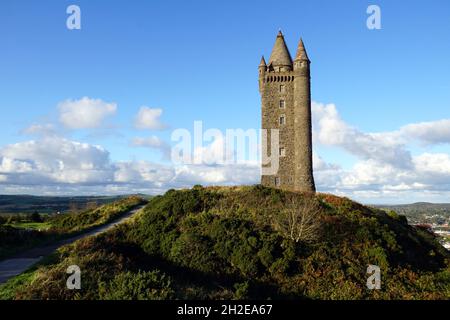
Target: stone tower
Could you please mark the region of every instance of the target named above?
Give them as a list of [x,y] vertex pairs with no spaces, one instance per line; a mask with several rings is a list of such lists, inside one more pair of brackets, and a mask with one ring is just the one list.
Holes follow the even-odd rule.
[[262,185],[297,191],[315,192],[312,163],[311,103],[310,90],[310,61],[308,57],[302,40],[300,40],[295,58],[293,62],[283,36],[280,30],[278,34],[268,64],[263,56],[259,65],[259,87],[262,103],[262,129],[267,129],[267,142],[262,149],[271,157],[271,144],[270,129],[279,129],[279,146],[278,150],[279,160],[279,167],[276,174],[268,175],[262,175],[261,180]]

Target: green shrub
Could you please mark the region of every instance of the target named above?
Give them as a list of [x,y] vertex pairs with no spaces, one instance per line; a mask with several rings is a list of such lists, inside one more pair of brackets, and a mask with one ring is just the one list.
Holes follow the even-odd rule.
[[38,212],[33,212],[30,216],[30,220],[33,222],[42,222],[43,220],[41,216]]
[[51,221],[53,231],[61,233],[70,233],[77,232],[107,223],[113,220],[137,206],[146,202],[143,198],[135,196],[131,196],[115,202],[101,206],[95,209],[88,210],[78,213],[74,213],[62,214],[54,217]]
[[170,253],[169,259],[184,267],[210,274],[215,273],[220,270],[219,267],[219,262],[212,249],[211,242],[207,237],[203,237],[199,235],[191,233],[183,233],[173,244]]
[[239,300],[242,299],[247,299],[249,294],[249,283],[247,280],[246,282],[234,284],[235,293],[234,294],[234,298]]
[[101,282],[99,285],[99,298],[103,300],[161,300],[173,298],[174,292],[172,288],[172,279],[158,270],[155,270],[150,272],[140,271],[136,273],[128,272],[120,273],[108,282]]

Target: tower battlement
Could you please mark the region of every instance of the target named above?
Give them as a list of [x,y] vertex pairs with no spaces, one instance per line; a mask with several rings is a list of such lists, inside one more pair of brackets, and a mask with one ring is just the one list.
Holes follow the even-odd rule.
[[280,30],[278,34],[268,63],[262,58],[258,67],[259,75],[259,90],[261,95],[262,115],[262,129],[266,129],[268,134],[266,145],[261,150],[270,156],[270,129],[279,129],[279,168],[277,173],[272,175],[262,175],[261,181],[263,185],[296,191],[304,191],[315,192],[315,187],[313,175],[312,158],[311,107],[310,82],[310,62],[303,41],[299,42],[295,58],[293,61],[283,36]]

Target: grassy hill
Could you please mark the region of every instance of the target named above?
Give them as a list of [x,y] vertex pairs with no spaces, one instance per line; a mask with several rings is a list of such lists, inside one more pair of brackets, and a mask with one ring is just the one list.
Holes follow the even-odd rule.
[[[450,273],[449,254],[431,234],[408,225],[403,217],[377,209],[366,207],[348,199],[325,194],[312,195],[287,192],[260,186],[242,187],[204,188],[197,186],[190,190],[168,191],[165,195],[152,198],[143,212],[134,221],[94,238],[84,239],[60,250],[43,264],[0,288],[0,297],[22,299],[279,299],[445,299],[450,297]],[[82,269],[82,290],[66,290],[67,266],[77,264]],[[381,290],[368,290],[366,286],[368,264],[381,267]]]

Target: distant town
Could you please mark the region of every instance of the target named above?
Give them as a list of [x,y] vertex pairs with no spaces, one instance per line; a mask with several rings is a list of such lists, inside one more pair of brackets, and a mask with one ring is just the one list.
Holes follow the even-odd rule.
[[448,250],[450,250],[450,204],[445,203],[443,204],[438,204],[423,202],[404,205],[380,205],[376,207],[389,211],[392,210],[401,215],[406,216],[409,224],[424,228],[436,235],[439,239],[440,243]]

